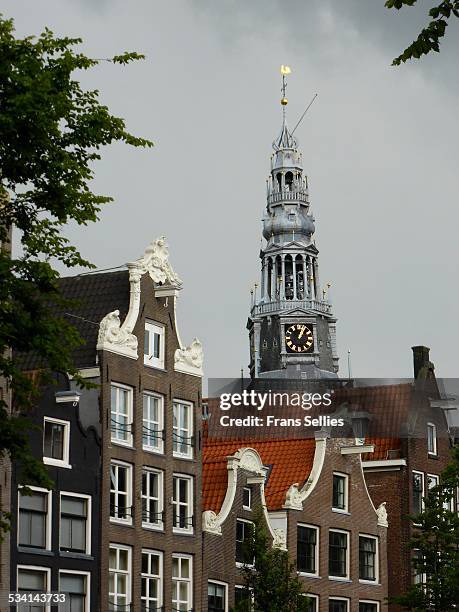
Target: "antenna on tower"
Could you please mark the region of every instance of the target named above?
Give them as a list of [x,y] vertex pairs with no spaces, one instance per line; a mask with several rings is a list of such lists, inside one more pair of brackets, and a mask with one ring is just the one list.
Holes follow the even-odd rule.
[[286,76],[291,74],[291,68],[286,65],[281,65],[280,70],[282,77],[282,86],[281,91],[282,95],[281,102],[280,102],[283,108],[283,116],[285,120],[285,114],[286,109],[285,108],[288,103],[288,100],[286,96],[286,91],[287,85]]
[[293,130],[291,133],[293,135],[299,125],[303,119],[307,112],[314,102],[318,95],[316,92],[313,97],[298,121]]
[[348,349],[348,377],[350,380],[352,372],[351,369],[351,349]]

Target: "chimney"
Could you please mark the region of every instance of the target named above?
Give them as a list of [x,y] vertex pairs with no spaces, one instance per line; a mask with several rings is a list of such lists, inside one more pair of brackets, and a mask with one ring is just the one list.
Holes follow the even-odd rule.
[[423,346],[412,346],[413,355],[414,377],[415,379],[422,378],[426,378],[428,373],[429,369],[433,369],[433,365],[430,361],[429,354],[430,348]]

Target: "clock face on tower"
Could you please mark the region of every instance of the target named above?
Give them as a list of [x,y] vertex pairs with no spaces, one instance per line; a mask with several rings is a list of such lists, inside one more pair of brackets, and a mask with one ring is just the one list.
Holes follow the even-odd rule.
[[287,352],[292,353],[308,353],[314,351],[314,341],[312,327],[301,323],[296,323],[285,327],[285,343]]

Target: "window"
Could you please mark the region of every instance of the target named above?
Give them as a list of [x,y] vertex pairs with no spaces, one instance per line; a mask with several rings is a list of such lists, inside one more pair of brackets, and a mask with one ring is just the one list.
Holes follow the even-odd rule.
[[119,545],[111,544],[109,550],[109,610],[118,611],[129,611],[131,602],[131,548]]
[[131,482],[132,466],[118,462],[112,461],[110,469],[110,481],[111,485],[110,492],[110,514],[111,520],[130,523],[132,522],[132,487]]
[[[427,474],[426,478],[427,482],[427,494],[429,493],[428,492],[439,484],[439,476],[437,475]],[[449,508],[449,503],[448,506]]]
[[254,527],[253,523],[239,519],[237,519],[236,524],[236,562],[244,564],[253,564],[253,559],[250,552],[247,548],[246,540],[250,540]]
[[193,501],[192,497],[193,477],[182,475],[173,475],[173,529],[177,531],[193,532]]
[[212,582],[208,581],[208,612],[226,612],[227,608],[227,585],[223,583]]
[[148,468],[144,468],[142,472],[142,527],[163,529],[163,471],[155,470]]
[[51,549],[51,491],[46,490],[33,487],[28,487],[32,490],[32,495],[26,495],[19,491],[19,498],[18,502],[19,510],[18,541],[18,546],[23,546],[41,549]]
[[370,601],[360,601],[359,604],[359,612],[379,612],[379,604],[378,602]]
[[162,553],[155,551],[147,550],[143,550],[142,555],[141,592],[142,610],[147,610],[150,612],[155,612],[162,609],[163,591],[163,582]]
[[333,473],[333,487],[332,506],[333,510],[344,511],[348,511],[348,476],[343,474]]
[[59,592],[67,594],[67,599],[65,607],[65,610],[69,612],[90,612],[90,574],[81,572],[59,571]]
[[236,585],[234,593],[235,601],[235,605],[244,603],[249,602],[249,609],[252,609],[251,603],[252,601],[252,594],[250,590],[245,587],[240,585]]
[[317,557],[318,553],[318,528],[312,526],[298,525],[297,532],[297,570],[300,572],[317,575],[318,571],[318,561]]
[[145,392],[143,395],[143,417],[142,440],[143,449],[147,451],[154,452],[163,453],[164,442],[163,439],[163,422],[164,406],[163,397]]
[[305,595],[307,603],[307,612],[319,612],[319,597],[316,595],[309,593],[305,594]]
[[426,574],[421,570],[424,569],[418,565],[423,562],[423,558],[421,553],[419,549],[413,549],[413,564],[414,568],[413,573],[413,584],[426,584]]
[[118,444],[132,446],[132,389],[128,387],[115,384],[111,384],[111,441]]
[[164,369],[165,365],[165,330],[164,326],[151,322],[146,322],[145,327],[144,350],[144,364],[148,366],[157,368]]
[[[50,591],[50,568],[18,566],[17,575],[17,590],[19,593],[30,592],[34,592],[41,593]],[[45,605],[22,605],[19,609],[23,612],[44,612],[50,610],[49,606]]]
[[330,530],[329,535],[329,575],[333,577],[337,577],[348,578],[348,533],[341,531],[334,531]]
[[64,493],[61,493],[60,504],[60,550],[65,551],[90,554],[90,544],[91,540],[90,529],[90,518],[91,498],[88,496],[83,496]]
[[330,598],[329,601],[329,612],[348,612],[349,610],[349,601],[348,599],[340,598]]
[[423,508],[424,486],[424,474],[421,472],[412,472],[412,482],[413,504],[413,513],[418,514],[422,512]]
[[173,452],[174,456],[186,458],[191,458],[193,455],[193,408],[192,404],[179,401],[174,401],[173,408]]
[[427,423],[427,439],[428,455],[437,455],[437,443],[436,426],[432,423]]
[[189,611],[193,609],[192,596],[192,557],[185,555],[178,555],[174,554],[172,557],[172,611]]
[[252,506],[252,491],[251,487],[244,487],[243,490],[243,508],[247,510],[251,510]]
[[360,580],[371,581],[377,581],[378,577],[378,554],[377,537],[359,535],[359,576]]
[[70,424],[68,421],[64,421],[48,417],[44,417],[43,432],[43,463],[65,467],[69,467],[69,450]]

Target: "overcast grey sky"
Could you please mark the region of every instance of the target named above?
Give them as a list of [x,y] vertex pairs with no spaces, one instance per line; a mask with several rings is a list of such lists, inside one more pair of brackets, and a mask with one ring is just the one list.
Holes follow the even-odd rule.
[[117,114],[126,118],[130,131],[155,140],[155,149],[142,151],[119,145],[106,150],[96,169],[95,190],[115,197],[94,227],[70,229],[68,234],[99,268],[119,265],[139,257],[148,243],[161,234],[167,235],[173,266],[185,282],[178,306],[181,339],[188,344],[195,335],[204,342],[207,376],[233,376],[248,364],[247,320],[250,286],[259,279],[259,248],[271,143],[281,126],[279,65],[291,65],[288,116],[292,126],[316,91],[320,95],[297,132],[309,178],[322,282],[331,280],[342,372],[347,375],[347,349],[352,349],[352,374],[363,377],[411,376],[411,345],[428,344],[439,376],[457,376],[458,228],[458,165],[459,117],[458,22],[451,25],[441,53],[399,68],[390,67],[391,60],[414,38],[425,19],[429,2],[420,1],[418,9],[387,11],[382,0],[167,0],[135,0],[3,0],[3,14],[14,17],[19,35],[37,33],[47,25],[58,34],[83,36],[85,51],[94,57],[109,57],[126,49],[146,53],[147,60],[122,69],[105,63],[83,78],[85,85],[100,88],[102,100]]

